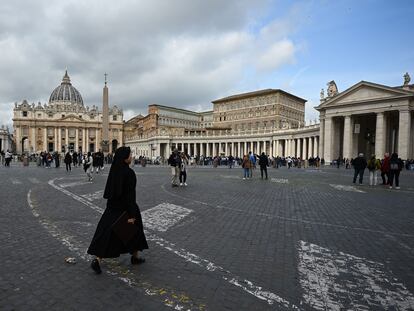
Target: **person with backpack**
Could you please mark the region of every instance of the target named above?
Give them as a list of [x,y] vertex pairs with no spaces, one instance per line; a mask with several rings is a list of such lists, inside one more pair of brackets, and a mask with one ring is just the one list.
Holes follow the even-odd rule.
[[353,181],[354,185],[359,174],[359,184],[362,185],[364,172],[366,167],[367,167],[367,162],[365,158],[363,153],[359,153],[358,157],[354,159],[353,163],[354,169],[354,174]]
[[377,184],[377,171],[381,168],[381,164],[378,158],[377,160],[374,154],[373,154],[369,160],[367,164],[367,167],[369,171],[369,185],[372,186],[376,186]]
[[389,185],[389,189],[393,189],[394,176],[395,178],[395,189],[400,189],[399,182],[399,176],[401,171],[403,167],[403,161],[399,158],[397,153],[393,153],[391,156],[390,161],[390,174]]

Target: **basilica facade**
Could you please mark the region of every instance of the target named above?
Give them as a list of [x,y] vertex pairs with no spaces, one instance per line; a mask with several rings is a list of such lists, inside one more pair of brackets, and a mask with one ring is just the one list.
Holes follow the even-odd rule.
[[38,153],[42,151],[57,152],[75,151],[80,152],[95,152],[100,149],[107,153],[113,151],[119,146],[123,144],[123,111],[116,106],[109,108],[108,103],[108,89],[105,81],[103,95],[103,105],[102,109],[94,105],[91,107],[85,106],[81,94],[72,84],[69,75],[66,71],[61,83],[52,91],[48,104],[34,104],[24,100],[19,104],[15,102],[13,121],[15,143],[17,153]]

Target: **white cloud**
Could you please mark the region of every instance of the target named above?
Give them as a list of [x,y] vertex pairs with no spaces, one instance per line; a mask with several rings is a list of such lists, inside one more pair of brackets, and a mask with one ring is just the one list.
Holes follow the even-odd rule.
[[[9,103],[26,99],[30,102],[47,102],[52,90],[60,84],[66,65],[73,84],[81,93],[86,105],[100,105],[102,101],[103,73],[109,72],[110,104],[122,107],[128,117],[140,113],[146,113],[148,104],[156,103],[189,109],[195,107],[210,110],[212,100],[240,91],[240,84],[252,91],[260,80],[284,65],[294,63],[297,44],[288,37],[296,27],[291,23],[290,12],[283,18],[267,20],[264,25],[262,19],[274,2],[266,0],[252,2],[247,0],[211,1],[126,1],[97,0],[82,2],[73,0],[61,2],[16,0],[3,5],[0,14],[0,47],[2,54],[0,61],[0,70],[3,74],[0,78],[0,109],[5,109]],[[10,113],[8,118],[2,117],[1,122],[11,125]],[[259,29],[252,30],[253,26],[262,25]]]
[[289,40],[282,40],[273,44],[266,50],[261,53],[258,58],[257,63],[257,68],[262,71],[271,71],[275,70],[282,65],[287,64],[291,64],[294,62],[294,58],[295,48],[293,43]]

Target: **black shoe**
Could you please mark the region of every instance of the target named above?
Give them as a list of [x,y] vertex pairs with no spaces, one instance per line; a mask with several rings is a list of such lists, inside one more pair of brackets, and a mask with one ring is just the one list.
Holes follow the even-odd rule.
[[145,258],[139,257],[139,258],[132,256],[131,257],[131,263],[132,265],[136,265],[141,264],[145,262]]
[[94,270],[96,274],[101,274],[102,272],[101,268],[100,267],[99,261],[97,259],[93,259],[95,260],[92,260],[91,264],[91,268]]

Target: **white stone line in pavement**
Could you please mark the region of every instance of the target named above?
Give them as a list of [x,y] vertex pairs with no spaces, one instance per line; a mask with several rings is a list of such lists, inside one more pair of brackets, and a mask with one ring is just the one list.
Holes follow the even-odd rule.
[[88,200],[89,201],[97,200],[98,199],[102,199],[103,197],[104,190],[100,190],[93,193],[90,193],[82,195],[80,196]]
[[[211,272],[220,272],[222,278],[228,282],[228,283],[240,288],[259,299],[265,301],[270,305],[277,305],[287,307],[296,310],[300,309],[293,304],[279,296],[269,291],[263,290],[262,287],[257,286],[250,281],[234,275],[229,271],[213,263],[183,249],[177,249],[175,244],[170,242],[151,233],[146,233],[147,237],[147,240],[153,241],[158,245],[191,263],[195,264]],[[49,181],[49,185],[62,192],[68,195],[74,199],[86,205],[96,211],[102,214],[103,213],[103,209],[75,194],[54,184],[55,179]]]
[[22,184],[22,182],[15,178],[10,178],[10,179],[12,183],[12,184],[17,185],[18,184]]
[[38,179],[33,177],[34,178],[28,178],[31,183],[35,184],[39,184],[40,182]]
[[335,189],[342,191],[353,192],[366,193],[366,192],[356,188],[355,186],[344,185],[334,184],[328,184]]
[[88,181],[77,181],[75,182],[66,183],[60,184],[61,189],[62,188],[65,188],[77,186],[88,184],[92,184],[92,182]]
[[283,183],[285,184],[289,183],[288,179],[275,178],[271,178],[271,182],[279,183]]
[[146,210],[141,213],[143,221],[145,227],[152,230],[164,232],[190,214],[193,210],[176,205],[168,203],[162,203],[154,207]]
[[[42,226],[52,237],[56,239],[60,242],[79,258],[83,259],[85,261],[90,262],[91,256],[87,254],[86,249],[80,246],[76,246],[81,243],[75,241],[72,236],[65,234],[59,230],[56,226],[40,216],[31,197],[31,188],[27,195],[27,199],[28,205],[32,212],[33,216],[37,218],[39,222]],[[104,271],[109,275],[114,276],[129,286],[133,288],[137,288],[138,286],[142,288],[142,284],[138,284],[135,280],[124,274],[130,273],[128,269],[127,273],[123,272],[122,275],[116,272],[109,270]],[[171,307],[175,310],[183,310],[187,309],[184,305],[175,303],[170,299],[165,299],[163,302],[166,306]],[[144,289],[145,295],[150,296],[154,295],[154,294],[151,288]],[[167,298],[169,295],[165,290],[163,294],[167,294]],[[80,201],[83,203],[85,201]],[[172,297],[175,298],[173,294]]]
[[306,304],[317,310],[366,310],[371,309],[394,310],[414,310],[414,297],[401,282],[393,276],[391,272],[386,270],[384,264],[341,252],[337,253],[312,243],[300,241],[298,246],[299,256],[298,267],[301,285],[304,292],[303,297]]

